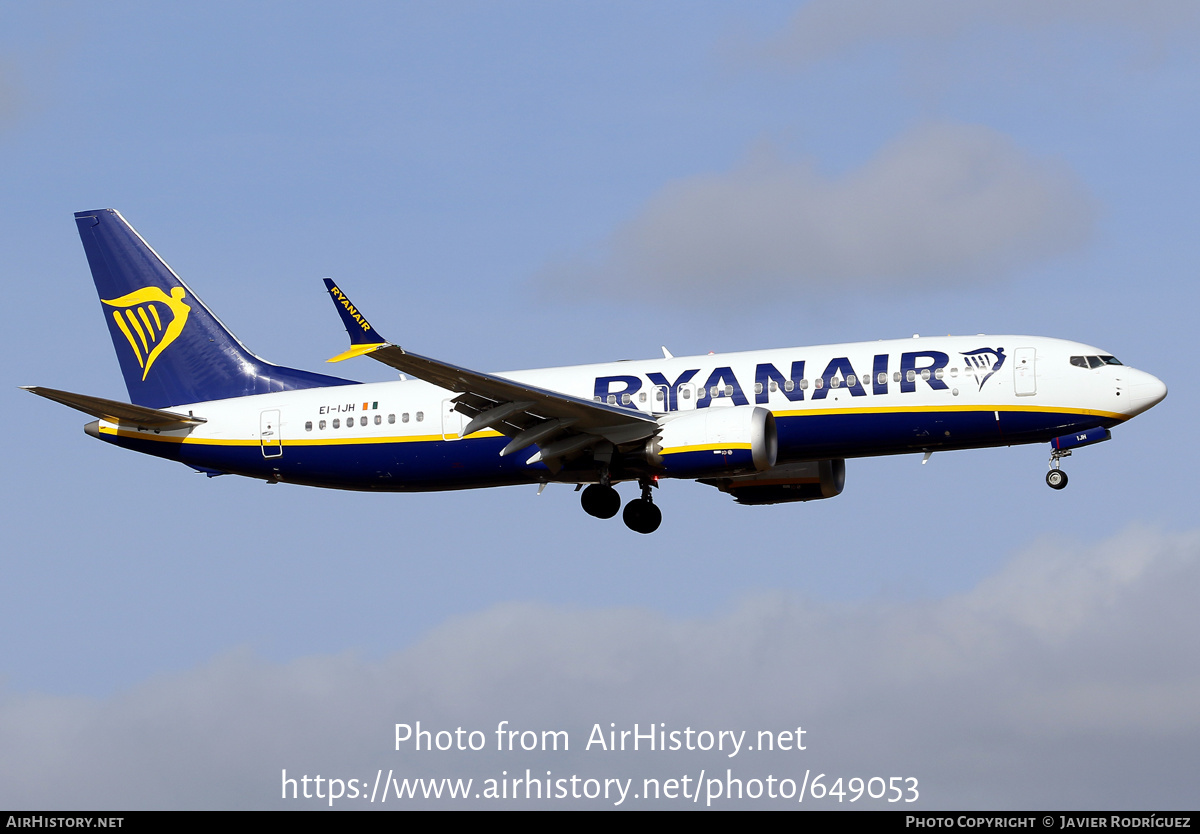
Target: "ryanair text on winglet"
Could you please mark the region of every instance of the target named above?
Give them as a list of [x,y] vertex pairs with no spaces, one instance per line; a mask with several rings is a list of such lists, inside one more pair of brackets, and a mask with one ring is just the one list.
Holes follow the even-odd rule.
[[355,321],[358,322],[364,331],[368,331],[372,329],[368,322],[340,290],[337,286],[330,287],[330,292],[337,302],[341,304]]

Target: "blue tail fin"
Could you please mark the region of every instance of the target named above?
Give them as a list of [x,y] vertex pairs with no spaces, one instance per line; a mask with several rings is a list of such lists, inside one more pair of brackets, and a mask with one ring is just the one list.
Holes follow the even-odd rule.
[[76,222],[132,403],[154,408],[288,390],[352,384],[349,380],[274,365],[255,356],[238,341],[115,209],[76,212]]

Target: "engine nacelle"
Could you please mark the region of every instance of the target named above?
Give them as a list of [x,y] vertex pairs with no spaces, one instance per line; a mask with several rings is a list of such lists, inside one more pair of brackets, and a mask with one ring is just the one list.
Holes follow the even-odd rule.
[[702,479],[702,483],[710,484],[733,496],[738,503],[749,505],[760,505],[815,500],[834,497],[842,492],[845,482],[845,459],[834,459],[783,464],[754,475],[711,479]]
[[673,477],[701,477],[705,475],[741,475],[769,470],[775,464],[778,448],[778,441],[774,415],[767,409],[755,406],[712,407],[671,416],[663,419],[657,436],[646,443],[647,460]]

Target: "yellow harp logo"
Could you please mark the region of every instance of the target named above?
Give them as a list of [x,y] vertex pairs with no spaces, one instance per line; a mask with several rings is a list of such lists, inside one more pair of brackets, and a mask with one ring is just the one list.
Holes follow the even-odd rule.
[[183,302],[185,291],[180,287],[172,288],[169,296],[159,287],[147,287],[112,300],[101,299],[103,304],[118,308],[112,312],[114,321],[128,341],[143,371],[143,382],[157,357],[180,335],[186,322],[191,308]]

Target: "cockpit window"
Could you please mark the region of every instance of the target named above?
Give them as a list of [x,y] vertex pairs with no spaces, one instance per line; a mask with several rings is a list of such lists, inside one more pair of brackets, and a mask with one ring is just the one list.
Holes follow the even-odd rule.
[[1113,356],[1109,355],[1103,355],[1099,356],[1070,356],[1070,364],[1073,366],[1088,369],[1097,369],[1105,365],[1114,365],[1119,366],[1123,364]]

